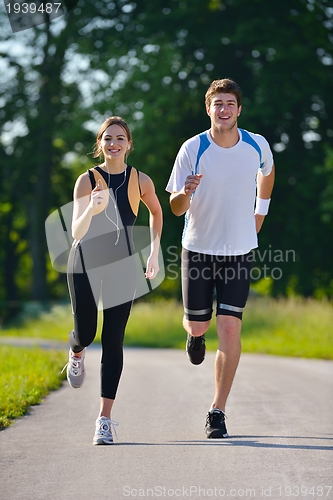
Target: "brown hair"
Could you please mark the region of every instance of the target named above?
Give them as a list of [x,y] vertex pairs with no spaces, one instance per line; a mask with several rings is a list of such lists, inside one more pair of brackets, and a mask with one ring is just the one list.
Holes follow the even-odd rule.
[[215,80],[212,82],[205,95],[205,104],[209,107],[214,96],[219,93],[228,93],[233,94],[236,98],[238,106],[241,106],[242,102],[242,92],[238,84],[232,80],[225,78],[227,79]]
[[131,149],[133,149],[133,145],[132,136],[131,132],[127,123],[124,119],[118,116],[111,116],[106,119],[101,126],[97,134],[95,143],[94,148],[92,153],[94,158],[100,157],[102,153],[102,148],[101,150],[100,142],[105,131],[109,126],[113,125],[117,125],[121,126],[124,130],[126,134],[127,138],[131,143]]

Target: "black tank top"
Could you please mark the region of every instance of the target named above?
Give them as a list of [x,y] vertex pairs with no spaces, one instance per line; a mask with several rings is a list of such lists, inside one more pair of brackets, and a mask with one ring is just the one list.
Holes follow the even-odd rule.
[[[132,229],[137,217],[138,203],[141,195],[139,181],[139,172],[134,168],[128,165],[124,172],[119,174],[109,174],[98,166],[93,168],[104,178],[109,190],[109,202],[105,210],[98,214],[93,216],[89,229],[80,242],[85,266],[86,270],[102,266],[125,258],[133,254]],[[88,169],[88,173],[92,186],[92,190],[96,186],[96,182],[93,171]]]
[[[128,166],[124,172],[119,174],[110,174],[106,172],[98,166],[94,168],[101,174],[105,181],[108,187],[112,189],[113,198],[116,202],[123,226],[129,227],[134,225],[137,214],[134,214],[130,203],[129,182],[131,175],[136,174],[138,187],[140,190],[139,179],[139,175],[137,170],[130,166]],[[89,177],[92,185],[92,189],[94,189],[96,184],[92,170],[88,170]],[[112,214],[114,208],[111,198],[109,204],[106,210],[107,215]],[[103,212],[93,217],[93,220],[102,215]]]

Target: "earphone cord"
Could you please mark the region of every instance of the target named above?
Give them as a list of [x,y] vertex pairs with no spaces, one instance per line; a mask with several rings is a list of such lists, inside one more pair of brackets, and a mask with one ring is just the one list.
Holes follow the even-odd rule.
[[105,207],[104,212],[107,219],[116,227],[117,231],[117,238],[115,244],[116,246],[118,242],[120,235],[120,229],[118,224],[119,222],[119,218],[117,204],[117,193],[119,189],[123,186],[126,180],[127,166],[127,164],[124,173],[124,178],[122,183],[116,188],[115,193],[115,199],[111,194],[111,175],[108,168],[107,163],[106,164],[106,168],[109,176],[108,183],[108,192],[114,206],[116,215],[116,222],[115,222],[107,215],[106,211],[107,207]]

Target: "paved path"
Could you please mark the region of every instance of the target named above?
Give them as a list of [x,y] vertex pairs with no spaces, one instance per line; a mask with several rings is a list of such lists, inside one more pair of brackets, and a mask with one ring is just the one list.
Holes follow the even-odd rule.
[[333,362],[250,355],[243,354],[228,405],[228,431],[232,437],[222,440],[207,440],[203,431],[205,416],[212,398],[214,353],[208,353],[205,363],[196,367],[191,365],[182,351],[126,348],[124,370],[112,418],[119,422],[117,445],[98,447],[92,445],[94,423],[98,410],[100,349],[91,347],[86,356],[87,377],[81,390],[74,390],[65,383],[61,389],[48,396],[42,405],[32,408],[31,414],[19,420],[0,434],[0,500],[121,500],[127,498],[266,498],[333,499],[333,420]]

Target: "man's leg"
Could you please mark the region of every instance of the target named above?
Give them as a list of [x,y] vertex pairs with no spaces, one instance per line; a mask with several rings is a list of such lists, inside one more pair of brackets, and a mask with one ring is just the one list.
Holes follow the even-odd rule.
[[211,269],[211,262],[212,256],[208,256],[183,249],[182,254],[182,290],[184,309],[183,326],[188,335],[186,343],[186,350],[188,357],[192,364],[197,365],[201,364],[205,357],[205,340],[204,335],[209,328],[212,312],[213,291],[214,285]]
[[213,402],[211,408],[218,408],[223,411],[225,411],[226,402],[232,385],[241,354],[241,345],[240,336],[242,321],[238,318],[232,316],[218,315],[216,322],[218,337],[218,347],[215,362],[215,393]]
[[205,431],[208,438],[226,438],[229,436],[226,428],[225,419],[225,407],[231,388],[239,361],[241,350],[240,334],[241,328],[241,319],[232,316],[222,315],[217,315],[217,319],[218,347],[215,362],[215,393],[211,408],[207,415],[206,420]]
[[200,365],[204,361],[205,357],[206,350],[205,343],[205,338],[204,333],[208,330],[210,322],[209,320],[202,322],[198,321],[194,321],[187,319],[185,315],[183,318],[183,326],[187,333],[186,348],[187,355],[191,363],[195,365]]
[[207,331],[209,327],[210,323],[210,320],[201,322],[202,321],[192,321],[188,320],[184,315],[183,320],[183,326],[186,332],[194,337],[198,337],[204,335]]
[[225,421],[225,408],[239,362],[241,351],[241,342],[240,337],[242,322],[242,315],[248,296],[250,281],[250,272],[252,264],[251,254],[243,256],[231,257],[216,261],[216,272],[217,310],[216,324],[218,337],[218,348],[215,361],[215,394],[206,422],[206,434],[208,438],[219,438],[228,437]]

